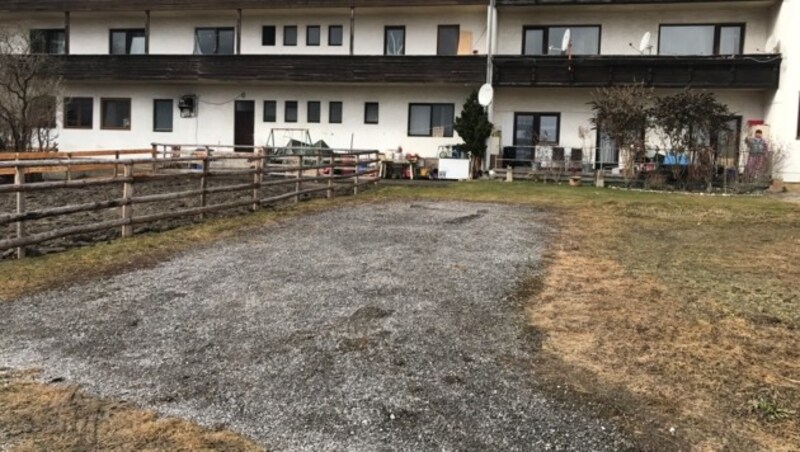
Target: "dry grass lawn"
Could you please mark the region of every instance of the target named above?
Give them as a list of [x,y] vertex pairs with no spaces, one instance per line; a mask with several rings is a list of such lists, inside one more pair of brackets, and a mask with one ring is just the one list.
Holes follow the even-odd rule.
[[[547,387],[572,388],[570,397],[587,398],[607,407],[606,413],[639,437],[644,449],[743,450],[800,450],[800,244],[800,205],[768,198],[726,198],[644,193],[523,183],[479,182],[454,184],[447,187],[387,187],[342,203],[421,199],[492,201],[533,205],[552,212],[553,235],[544,276],[533,278],[520,294],[526,297],[530,320],[543,336],[538,372]],[[147,235],[31,260],[0,263],[0,300],[74,280],[74,274],[106,274],[153,262],[199,243],[227,237],[242,229],[324,206],[322,202],[280,213],[269,212],[213,222],[156,235]],[[15,401],[68,413],[65,391],[5,377],[0,407]],[[218,433],[203,433],[177,421],[169,421],[182,433],[172,436],[168,448],[205,447]],[[141,432],[164,430],[151,416],[125,408],[129,427],[120,438],[135,442]],[[56,438],[33,418],[23,439],[34,446]],[[13,421],[0,408],[0,424]],[[90,410],[75,419],[97,418]],[[92,401],[114,407],[113,402]],[[24,409],[15,416],[28,416]]]
[[179,419],[160,419],[150,412],[139,410],[124,403],[88,397],[76,388],[57,385],[46,385],[36,382],[32,372],[0,372],[0,445],[8,446],[15,451],[76,451],[99,450],[134,451],[151,450],[176,451],[258,451],[263,450],[248,440],[227,431],[205,429]]

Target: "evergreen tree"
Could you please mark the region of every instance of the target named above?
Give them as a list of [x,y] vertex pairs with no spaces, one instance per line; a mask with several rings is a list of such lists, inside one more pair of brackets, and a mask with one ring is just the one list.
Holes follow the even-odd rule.
[[478,101],[478,91],[474,90],[469,96],[464,104],[460,116],[456,118],[454,126],[455,129],[464,142],[461,148],[465,151],[470,152],[473,158],[473,169],[479,169],[486,150],[486,142],[492,132],[493,126],[489,121],[485,109]]

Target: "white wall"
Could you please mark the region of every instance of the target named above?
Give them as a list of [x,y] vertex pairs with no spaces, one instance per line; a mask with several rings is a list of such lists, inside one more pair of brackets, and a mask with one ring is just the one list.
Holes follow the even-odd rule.
[[[591,129],[592,110],[588,104],[591,100],[593,89],[501,88],[496,90],[495,105],[495,126],[501,130],[501,146],[513,146],[514,112],[544,112],[561,114],[560,133],[560,146],[580,148],[584,145],[578,135],[579,127],[584,126]],[[742,115],[743,125],[750,119],[763,119],[765,109],[763,93],[755,91],[729,91],[714,92],[719,101],[728,105],[735,114]],[[591,147],[595,147],[596,137],[593,130],[585,144]],[[660,145],[656,136],[649,136],[649,141],[654,145]],[[667,94],[672,91],[656,90],[657,95]]]
[[744,49],[746,53],[757,53],[763,49],[767,38],[769,8],[761,4],[748,4],[717,3],[696,5],[626,5],[597,7],[593,6],[573,7],[568,9],[555,7],[508,7],[499,9],[499,25],[498,54],[519,55],[522,51],[523,27],[530,25],[601,25],[601,54],[618,55],[637,55],[638,51],[630,47],[629,42],[637,47],[643,35],[647,32],[651,32],[654,56],[658,51],[658,40],[659,24],[676,23],[746,23]]
[[800,182],[800,140],[798,128],[798,118],[800,107],[800,32],[798,28],[797,20],[800,16],[800,0],[784,0],[782,4],[776,6],[773,12],[772,23],[774,27],[773,34],[780,39],[780,50],[784,56],[781,71],[780,87],[774,95],[769,98],[769,104],[767,110],[767,122],[770,126],[774,145],[781,144],[790,155],[783,172],[784,180],[792,182]]
[[[232,144],[234,139],[234,98],[244,91],[244,100],[255,100],[255,144],[264,146],[272,127],[309,128],[313,140],[323,140],[333,147],[349,149],[352,135],[354,148],[384,150],[402,147],[406,151],[429,157],[438,156],[438,145],[455,144],[461,141],[457,134],[450,138],[408,137],[408,103],[454,103],[456,116],[471,89],[464,87],[435,86],[421,87],[412,86],[278,85],[239,85],[121,84],[86,85],[72,84],[67,89],[67,96],[94,96],[94,122],[92,130],[70,129],[59,128],[58,147],[64,151],[138,148],[147,147],[153,142],[193,144]],[[131,130],[100,130],[100,101],[102,97],[132,97]],[[175,99],[174,124],[173,133],[153,132],[153,99]],[[177,108],[177,98],[190,92],[199,96],[199,112],[196,118],[180,118]],[[364,124],[364,102],[380,102],[379,125]],[[276,100],[278,104],[278,123],[263,123],[263,100]],[[284,123],[284,100],[297,100],[299,105],[299,121],[295,123]],[[322,101],[321,124],[307,124],[307,101]],[[328,122],[329,101],[343,101],[343,124],[332,124]],[[279,136],[275,145],[285,145],[290,136]],[[63,122],[59,111],[59,126]]]

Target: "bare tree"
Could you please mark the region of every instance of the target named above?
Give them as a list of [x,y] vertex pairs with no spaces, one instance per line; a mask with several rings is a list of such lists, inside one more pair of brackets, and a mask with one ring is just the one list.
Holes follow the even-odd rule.
[[640,83],[636,84],[599,88],[593,94],[593,100],[589,103],[594,113],[591,123],[598,133],[605,132],[613,142],[620,155],[620,160],[625,163],[622,172],[628,184],[634,175],[635,163],[643,157],[645,152],[645,133],[651,123],[651,107],[654,95],[652,90]]
[[55,129],[56,100],[61,92],[62,84],[58,68],[58,61],[50,55],[34,52],[35,47],[30,34],[20,30],[0,29],[0,141],[7,149],[19,152],[35,150],[46,151],[57,149]]

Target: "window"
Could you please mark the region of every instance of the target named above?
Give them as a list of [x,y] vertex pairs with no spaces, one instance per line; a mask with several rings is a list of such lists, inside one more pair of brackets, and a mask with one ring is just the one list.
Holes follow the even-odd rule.
[[307,122],[312,123],[319,123],[321,120],[321,103],[318,101],[309,101],[307,105]]
[[173,132],[173,99],[156,99],[154,102],[154,123],[153,130],[156,132]]
[[297,26],[284,26],[283,41],[283,46],[297,46]]
[[418,136],[453,137],[454,108],[454,104],[409,104],[408,136]]
[[128,98],[120,99],[101,99],[101,129],[113,129],[130,130],[131,126],[131,100]]
[[379,103],[375,102],[366,102],[365,107],[364,120],[365,124],[379,124]]
[[331,25],[328,29],[328,46],[343,46],[343,26],[339,25]]
[[235,37],[233,28],[197,28],[195,32],[195,49],[194,53],[197,55],[232,55],[234,52],[234,43]]
[[276,46],[276,26],[262,26],[262,46]]
[[264,101],[263,120],[265,122],[277,122],[277,101]]
[[600,51],[601,26],[550,26],[538,27],[523,27],[523,55],[562,55],[561,47],[566,30],[570,30],[572,49],[572,55],[598,55]]
[[321,39],[321,31],[320,26],[306,26],[306,46],[319,46]]
[[285,122],[290,123],[296,123],[298,119],[298,101],[285,101],[285,113],[284,118]]
[[744,24],[725,24],[721,25],[707,24],[680,24],[678,25],[661,25],[659,33],[659,55],[698,55],[702,56],[719,55],[740,55],[743,51]]
[[66,37],[64,29],[35,29],[30,31],[30,49],[31,53],[46,54],[65,54],[66,50]]
[[385,29],[385,55],[405,55],[405,32],[406,30],[404,26],[387,26]]
[[70,128],[91,129],[93,126],[93,98],[89,97],[75,97],[73,98],[65,98],[64,103],[64,128]]
[[343,106],[342,102],[336,101],[329,103],[329,123],[339,124],[342,123],[343,115]]
[[114,55],[145,54],[145,29],[123,29],[121,30],[110,30],[110,54]]
[[559,143],[560,123],[560,114],[556,113],[515,113],[514,132],[514,146],[534,146],[542,144],[552,145]]
[[458,25],[440,25],[438,28],[437,55],[457,55],[458,51],[460,28]]

